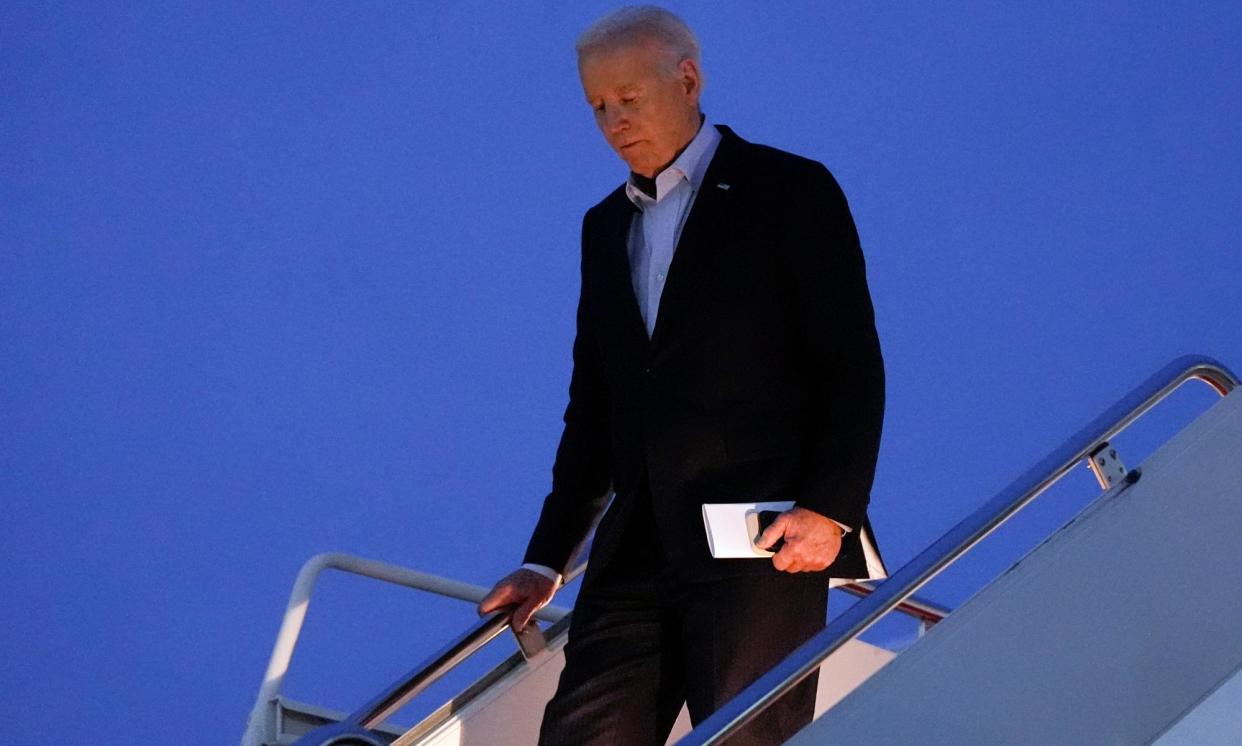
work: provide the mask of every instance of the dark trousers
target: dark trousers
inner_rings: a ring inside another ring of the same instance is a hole
[[[664,564],[647,495],[636,501],[618,553],[579,595],[564,651],[565,663],[556,692],[545,709],[539,744],[551,746],[619,744],[624,746],[663,745],[684,702],[693,723],[698,724],[825,625],[828,588],[824,579],[786,573],[693,583],[674,580]],[[813,719],[818,674],[807,678],[727,741],[730,746],[782,743]]]

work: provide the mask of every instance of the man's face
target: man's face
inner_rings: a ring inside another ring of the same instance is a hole
[[[597,124],[609,144],[636,173],[652,178],[693,138],[700,124],[698,109],[700,74],[693,60],[682,60],[675,76],[667,71],[668,53],[652,42],[641,41],[616,49],[590,53],[579,61],[579,72],[587,102],[593,108]]]

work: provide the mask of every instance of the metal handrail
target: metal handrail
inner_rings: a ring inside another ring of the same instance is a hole
[[[911,596],[896,605],[893,610],[908,615],[920,622],[920,634],[931,626],[941,621],[948,616],[951,610]],[[861,598],[865,598],[877,591],[878,586],[872,581],[855,581],[841,585],[837,589]]]
[[[243,746],[259,746],[264,740],[269,723],[268,712],[273,701],[279,696],[300,634],[315,585],[324,570],[333,569],[462,600],[478,603],[488,594],[488,588],[343,553],[322,553],[311,558],[301,567],[294,585],[256,702],[248,718],[246,730],[241,742]],[[556,622],[568,615],[569,609],[548,605],[539,610],[535,617],[550,622]]]
[[[323,746],[372,743],[375,739],[369,732],[466,659],[510,628],[511,607],[488,614],[366,704],[340,721],[316,729],[298,741],[299,746]],[[288,630],[282,629],[282,640],[289,634],[288,645],[278,644],[273,656],[282,678],[313,586],[318,573],[329,566],[465,600],[480,601],[484,588],[347,555],[328,553],[313,557],[302,569],[290,602],[290,609],[299,609],[295,620],[285,619]],[[920,621],[920,632],[947,616],[947,610],[917,599],[907,599],[896,609]],[[534,616],[557,625],[548,631],[565,631],[570,612],[559,607],[545,606]],[[851,582],[841,586],[840,590],[864,598],[877,589],[869,582]],[[584,560],[565,574],[562,587],[582,575],[588,564]],[[279,693],[278,687],[272,691],[261,695],[251,725],[259,723],[258,710]],[[533,625],[518,636],[539,635],[539,631]]]
[[[1190,355],[1177,358],[1143,382],[969,516],[956,525],[876,588],[875,592],[858,602],[679,740],[679,746],[699,746],[717,743],[734,733],[815,670],[828,656],[872,625],[880,617],[893,609],[1072,469],[1079,462],[1189,380],[1201,380],[1223,397],[1238,385],[1238,376],[1211,357]]]
[[[904,601],[894,610],[909,616],[919,623],[919,634],[948,615],[949,610],[913,597]],[[396,742],[401,743],[415,731],[424,736],[456,710],[452,707],[445,707],[430,716]],[[480,680],[475,686],[494,682],[503,673],[509,671],[522,660],[523,654],[518,652]],[[412,684],[415,678],[429,677],[427,683],[401,701],[404,704],[440,676],[448,672],[451,666],[446,666],[434,673],[425,673],[418,667],[409,675],[407,685]],[[876,589],[872,583],[864,581],[844,584],[837,589],[864,598]],[[549,643],[568,630],[571,613],[545,630],[546,639]],[[586,567],[586,562],[582,562],[565,575],[564,585],[582,575]],[[481,635],[472,650],[464,653],[458,660],[464,659],[495,637],[494,633],[485,638]],[[423,665],[428,667],[443,654],[438,654]],[[370,720],[371,727],[382,721],[381,717]],[[394,685],[394,693],[400,692],[399,685]],[[465,701],[469,700],[471,695],[465,694]]]
[[[506,607],[484,617],[465,632],[433,654],[408,674],[341,721],[317,728],[297,741],[298,746],[345,746],[379,744],[370,730],[380,724],[463,660],[470,656],[508,628],[513,607]]]
[[[509,628],[509,615],[502,611],[485,618],[414,669],[385,692],[338,724],[315,731],[316,740],[308,741],[306,746],[327,746],[336,742],[334,738],[357,737],[360,729],[374,728],[453,668]],[[945,618],[947,610],[917,599],[909,599],[896,609],[914,618],[920,623],[920,634],[929,626]],[[862,598],[874,592],[876,587],[867,582],[854,582],[842,585],[839,589]],[[549,640],[568,629],[568,614],[547,630]],[[562,587],[577,578],[584,572],[587,564],[584,560],[565,575]],[[510,660],[500,665],[500,670],[510,670],[513,664]],[[414,727],[425,732],[430,728],[426,721]],[[529,628],[521,634],[535,634],[535,630]]]
[[[393,714],[457,664],[474,653],[509,628],[513,608],[506,608],[487,615],[472,627],[414,669],[405,677],[362,707],[357,713],[346,720],[366,728],[374,727]]]

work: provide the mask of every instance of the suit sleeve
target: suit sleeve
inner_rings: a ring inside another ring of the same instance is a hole
[[[564,574],[572,555],[585,539],[596,516],[605,505],[612,486],[612,470],[608,422],[609,400],[593,326],[588,314],[587,270],[590,259],[586,246],[591,213],[587,213],[583,225],[582,280],[576,315],[576,331],[573,347],[573,367],[569,389],[569,401],[563,417],[564,425],[552,470],[552,490],[546,497],[537,523],[522,562],[547,566]]]
[[[853,528],[862,527],[874,477],[881,434],[885,393],[884,369],[858,236],[845,196],[828,170],[816,162],[806,175],[795,215],[788,220],[791,228],[789,249],[799,341],[806,366],[810,431],[807,457],[794,493],[796,503]]]

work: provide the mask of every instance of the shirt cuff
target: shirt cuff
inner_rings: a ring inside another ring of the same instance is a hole
[[[832,522],[839,526],[842,529],[843,533],[848,533],[852,531],[852,528],[846,525],[834,520],[829,518]]]
[[[523,563],[520,568],[533,571],[553,581],[558,588],[562,583],[562,578],[561,574],[550,567],[534,563]]]

